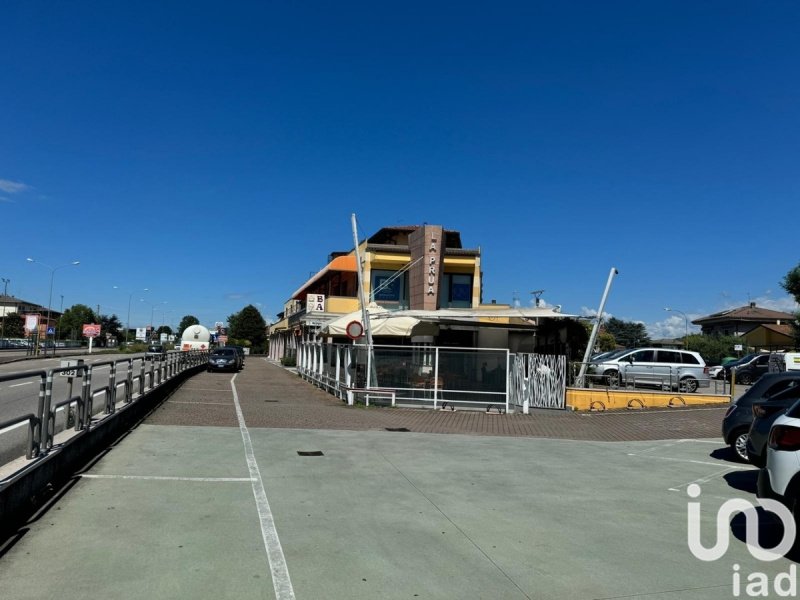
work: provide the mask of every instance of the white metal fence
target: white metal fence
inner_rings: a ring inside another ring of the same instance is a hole
[[[360,396],[368,403],[382,403],[448,409],[460,407],[502,412],[528,411],[528,407],[565,408],[566,357],[525,355],[521,358],[511,355],[507,349],[474,349],[439,347],[426,345],[406,346],[375,345],[369,353],[367,345],[331,344],[321,340],[305,339],[298,343],[297,370],[301,377],[351,404]]]

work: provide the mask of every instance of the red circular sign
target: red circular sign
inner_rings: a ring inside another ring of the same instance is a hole
[[[364,335],[364,328],[360,321],[355,320],[348,323],[345,329],[345,332],[348,337],[352,339],[357,339]]]

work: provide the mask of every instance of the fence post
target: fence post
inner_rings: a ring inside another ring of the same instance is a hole
[[[439,361],[439,348],[438,345],[435,349],[434,364],[434,384],[433,405],[434,411],[437,407],[438,393],[438,383]]]
[[[507,367],[506,371],[507,373],[505,389],[505,412],[508,416],[509,408],[509,391],[510,357],[510,351],[506,348],[506,359]],[[523,414],[529,414],[529,402],[527,393],[524,394],[523,409]],[[524,382],[523,384],[523,391],[524,389]],[[524,367],[524,361],[523,363],[523,369]]]
[[[117,366],[116,362],[112,362],[110,369],[109,380],[109,391],[108,398],[105,410],[106,414],[112,414],[115,412],[116,394],[116,376]]]

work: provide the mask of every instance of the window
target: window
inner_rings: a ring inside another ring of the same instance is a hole
[[[681,353],[682,361],[678,361],[684,364],[699,365],[700,363],[697,357],[693,354],[686,352]]]
[[[472,299],[473,277],[471,274],[454,274],[446,273],[442,275],[440,301],[440,308],[470,308],[472,305]]]
[[[671,363],[675,363],[680,364],[682,361],[682,354],[676,351],[662,350],[658,350],[658,362]]]
[[[634,363],[649,363],[655,361],[655,351],[651,350],[644,350],[633,353],[631,356]]]
[[[408,297],[407,272],[399,275],[397,271],[381,270],[373,270],[371,273],[371,288],[370,299],[386,309],[403,309],[408,307]]]

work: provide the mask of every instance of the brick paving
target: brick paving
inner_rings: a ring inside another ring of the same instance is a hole
[[[245,369],[235,377],[235,386],[247,426],[251,428],[281,428],[349,430],[381,430],[389,428],[406,428],[412,432],[500,436],[517,436],[604,441],[622,441],[721,437],[720,428],[725,407],[678,408],[598,413],[581,413],[569,411],[535,410],[530,415],[514,414],[509,415],[487,414],[480,411],[348,406],[340,400],[306,382],[293,373],[260,357],[249,357]],[[203,372],[190,379],[148,418],[147,424],[166,425],[238,427],[231,385],[232,374]]]

